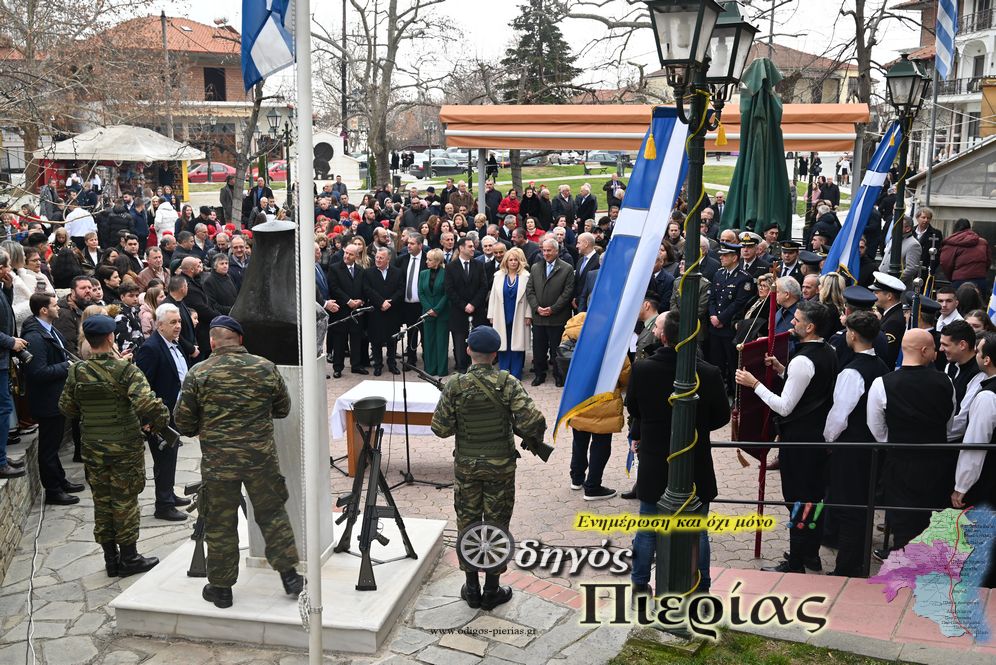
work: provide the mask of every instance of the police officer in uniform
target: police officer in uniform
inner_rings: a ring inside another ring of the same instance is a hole
[[[303,578],[296,570],[299,559],[290,522],[284,505],[289,498],[285,482],[280,472],[273,436],[273,419],[287,417],[291,404],[286,385],[272,362],[247,352],[242,343],[242,326],[230,316],[217,316],[210,323],[211,356],[187,372],[174,414],[177,429],[186,436],[199,436],[202,455],[201,471],[204,485],[200,497],[200,510],[204,519],[207,556],[208,584],[203,588],[202,597],[222,609],[233,605],[232,587],[237,580],[239,555],[238,514],[244,484],[265,542],[267,559],[272,568],[279,572],[285,593],[296,597],[303,590]]]
[[[740,245],[729,243],[721,243],[718,252],[722,266],[715,274],[709,297],[708,313],[710,325],[710,361],[719,368],[723,376],[728,393],[732,394],[734,388],[733,373],[738,365],[734,341],[736,332],[735,323],[741,318],[748,304],[754,299],[754,282],[750,275],[739,267]]]
[[[68,418],[82,418],[82,452],[86,478],[92,489],[94,504],[94,539],[103,547],[106,573],[111,577],[125,577],[147,571],[159,563],[158,558],[141,556],[137,551],[140,517],[138,496],[145,487],[145,439],[141,430],[161,431],[169,423],[169,413],[163,402],[154,395],[143,373],[135,366],[117,356],[114,336],[116,325],[113,319],[104,315],[95,315],[83,322],[83,332],[94,354],[89,360],[71,365],[59,402],[59,409]]]
[[[782,262],[778,276],[781,277],[793,277],[801,285],[804,277],[799,259],[799,253],[802,248],[802,243],[797,240],[786,240],[781,242],[781,254]]]
[[[766,259],[765,255],[758,251],[758,246],[761,241],[761,236],[752,232],[743,232],[739,238],[739,242],[741,249],[741,255],[742,259],[740,267],[755,280],[762,275],[770,272],[771,268],[771,263]]]
[[[885,334],[889,347],[889,354],[882,358],[889,367],[895,367],[899,354],[904,334],[906,330],[906,324],[901,303],[902,294],[905,290],[905,285],[901,280],[886,273],[877,271],[873,273],[874,281],[870,289],[876,293],[877,302],[881,315],[881,331]]]
[[[455,376],[444,387],[432,419],[431,430],[439,437],[456,436],[454,501],[459,532],[481,520],[508,529],[514,504],[516,458],[520,457],[514,446],[513,427],[522,435],[524,448],[527,441],[542,441],[546,426],[545,419],[519,382],[506,371],[498,371],[492,366],[501,343],[498,333],[490,326],[478,326],[467,336],[468,351],[472,364],[465,374]],[[470,607],[489,610],[511,599],[511,587],[499,587],[499,578],[504,569],[487,573],[482,593],[478,572],[461,561],[461,568],[466,572],[466,581],[460,594]]]

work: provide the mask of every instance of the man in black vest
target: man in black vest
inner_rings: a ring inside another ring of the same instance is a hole
[[[446,266],[444,273],[444,287],[451,307],[449,325],[453,340],[456,368],[459,373],[466,372],[470,364],[470,359],[467,353],[467,336],[473,327],[484,324],[487,312],[487,302],[486,279],[483,264],[473,260],[475,249],[473,239],[463,237],[457,246],[458,256]]]
[[[798,343],[787,368],[770,355],[765,359],[785,381],[780,395],[773,393],[749,372],[742,370],[736,372],[736,382],[755,391],[758,397],[777,414],[778,433],[782,442],[817,442],[823,440],[823,425],[831,408],[834,380],[837,373],[836,353],[824,340],[821,333],[828,328],[830,309],[819,302],[800,301],[793,319],[793,334]],[[826,456],[824,449],[780,449],[778,455],[783,495],[791,514],[796,503],[815,505],[824,498],[825,482],[824,475]],[[822,521],[815,521],[815,528],[791,528],[788,558],[773,566],[761,568],[768,571],[804,573],[806,568],[821,570],[819,551],[822,534]]]
[[[845,304],[844,316],[846,317],[858,311],[866,311],[871,313],[877,301],[876,295],[867,288],[857,285],[853,285],[846,288],[843,293]],[[830,338],[829,342],[836,352],[839,367],[847,367],[856,354],[852,346],[847,342],[846,330],[836,333]],[[888,341],[882,332],[879,324],[877,333],[873,341],[873,350],[876,356],[881,360],[889,355]]]
[[[979,390],[981,384],[985,377],[981,372],[976,359],[976,332],[964,319],[947,324],[940,334],[940,350],[946,361],[940,367],[951,380],[955,390],[956,405],[955,415],[948,433],[948,441],[960,442],[965,434],[971,404]]]
[[[906,324],[901,303],[902,294],[905,290],[905,285],[901,280],[886,273],[875,271],[874,276],[874,281],[870,289],[876,293],[878,307],[882,315],[881,320],[881,331],[885,334],[889,347],[890,354],[882,359],[891,367],[895,367],[899,354],[903,337],[906,331]]]
[[[878,442],[938,444],[947,440],[947,432],[957,404],[951,380],[932,366],[936,355],[933,339],[928,331],[921,329],[907,330],[902,342],[903,361],[900,368],[874,381],[868,395],[867,418],[869,429]],[[887,456],[882,480],[886,505],[936,509],[948,503],[952,486],[951,453],[943,451],[890,450]],[[917,511],[895,511],[886,515],[894,534],[894,549],[901,549],[929,525],[930,510]],[[874,550],[877,557],[884,558],[889,552]]]
[[[362,276],[363,270],[356,263],[361,250],[351,242],[343,247],[343,260],[330,266],[327,277],[330,296],[340,304],[339,311],[331,315],[331,322],[340,321],[365,305],[364,286]],[[344,369],[347,340],[350,354],[351,373],[365,375],[369,373],[362,365],[362,352],[365,346],[362,326],[358,321],[354,320],[330,327],[329,332],[332,345],[333,378],[340,378]]]
[[[873,381],[891,371],[877,355],[873,345],[880,332],[880,323],[873,311],[859,310],[846,316],[844,336],[852,358],[838,376],[834,388],[833,405],[827,417],[823,432],[826,442],[870,442],[873,438],[867,424],[866,412],[868,391]],[[871,450],[862,448],[852,449],[837,449],[831,451],[829,459],[829,501],[834,503],[863,504],[867,503],[869,483],[868,472],[871,461]],[[836,509],[831,509],[837,526],[838,554],[832,575],[861,577],[864,529],[868,516],[860,509]]]
[[[379,248],[376,253],[374,266],[366,270],[363,276],[364,297],[375,309],[370,313],[367,331],[372,350],[371,354],[374,370],[374,376],[381,376],[384,363],[384,347],[387,346],[387,363],[389,371],[393,374],[401,373],[396,364],[397,340],[391,339],[400,329],[400,306],[404,296],[404,275],[390,264],[391,254],[389,248]]]
[[[996,334],[984,332],[977,346],[976,358],[983,380],[979,392],[972,402],[964,442],[974,444],[996,444]],[[990,456],[989,451],[966,451],[959,452],[955,476],[954,491],[951,496],[951,503],[954,508],[963,509],[968,506],[987,504],[991,507],[996,506],[996,454]],[[990,565],[988,573],[981,586],[988,588],[996,588],[996,566]],[[996,537],[991,546],[992,560],[996,560]]]

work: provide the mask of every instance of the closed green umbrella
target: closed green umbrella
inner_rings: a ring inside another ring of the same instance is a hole
[[[752,63],[742,77],[743,87],[740,102],[740,149],[721,223],[721,229],[736,228],[761,233],[774,222],[779,225],[781,238],[791,238],[792,204],[786,170],[784,145],[781,127],[782,103],[773,89],[783,77],[771,61],[762,57]]]

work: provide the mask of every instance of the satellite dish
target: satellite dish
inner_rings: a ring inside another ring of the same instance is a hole
[[[223,16],[221,17],[216,17],[213,21],[216,26],[223,26],[229,24],[229,19]]]

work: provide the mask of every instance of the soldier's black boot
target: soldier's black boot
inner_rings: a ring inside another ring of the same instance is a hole
[[[467,602],[468,606],[475,609],[481,607],[481,603],[482,597],[479,577],[477,572],[472,572],[466,571],[466,583],[462,586],[460,594],[462,599]]]
[[[485,575],[485,582],[483,591],[481,597],[481,607],[486,610],[491,610],[498,606],[507,602],[511,599],[512,593],[512,588],[507,586],[503,587],[499,586],[500,574],[489,574]]]
[[[132,575],[146,572],[151,569],[159,563],[158,557],[144,557],[137,552],[137,547],[135,543],[128,545],[120,544],[120,563],[118,569],[118,573],[120,577],[127,577]]]
[[[224,587],[207,584],[203,587],[202,594],[202,598],[207,601],[212,603],[219,608],[230,608],[233,604],[233,597],[231,587]]]
[[[289,595],[296,597],[300,595],[304,587],[304,577],[298,573],[294,567],[290,569],[279,573],[285,592]]]
[[[120,559],[116,543],[103,543],[102,546],[104,554],[105,568],[106,572],[109,577],[117,577],[119,574]]]

